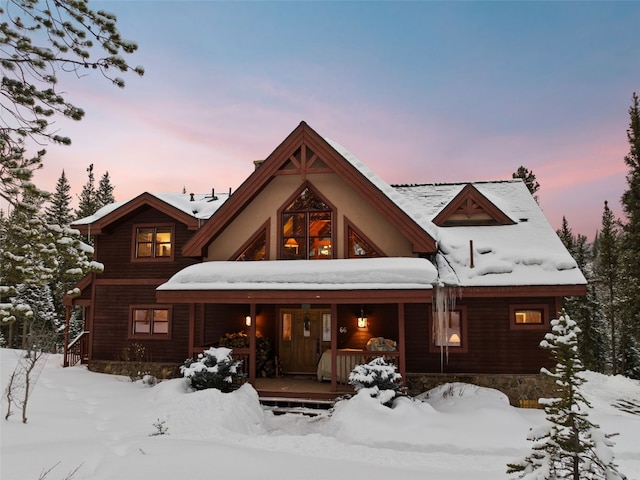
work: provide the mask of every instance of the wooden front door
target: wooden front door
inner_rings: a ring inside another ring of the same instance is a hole
[[[326,309],[310,308],[306,309],[282,309],[280,315],[280,359],[284,373],[316,373],[318,361],[324,349],[330,347],[330,337],[326,329],[330,322],[330,310]]]

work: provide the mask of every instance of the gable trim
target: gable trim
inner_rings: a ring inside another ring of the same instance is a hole
[[[512,225],[516,223],[507,215],[488,199],[472,184],[466,184],[464,188],[432,219],[433,223],[441,227],[450,225],[446,224],[451,221],[451,217],[457,213],[461,213],[470,217],[469,204],[472,203],[478,207],[477,213],[483,213],[489,216],[492,221],[499,225]],[[472,221],[467,225],[486,225],[486,223],[473,223]],[[465,224],[456,224],[456,226],[461,226]]]
[[[102,234],[113,223],[133,213],[138,209],[142,207],[147,206],[152,208],[171,217],[177,221],[187,226],[188,230],[197,230],[200,226],[202,221],[170,205],[148,192],[144,192],[93,223],[88,224],[72,225],[72,227],[77,229],[84,235],[88,234],[95,235]]]
[[[289,161],[299,147],[309,146],[314,154],[327,165],[326,170],[337,174],[352,188],[378,210],[387,220],[410,240],[416,253],[432,253],[436,251],[436,241],[400,208],[374,185],[359,171],[317,133],[303,121],[289,135],[241,185],[236,191],[219,209],[211,218],[183,247],[183,255],[193,257],[206,257],[208,247],[215,239],[233,220],[268,184],[274,176],[281,174],[283,165]],[[312,169],[316,159],[312,156],[307,165],[298,170],[292,169],[293,173],[305,175],[305,169]],[[326,167],[322,167],[323,173]]]

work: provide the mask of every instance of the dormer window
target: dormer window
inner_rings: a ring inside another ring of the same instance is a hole
[[[281,216],[282,221],[281,254],[281,259],[332,259],[333,252],[332,208],[311,189],[308,185],[295,197],[288,204],[282,211]]]
[[[139,260],[169,260],[173,259],[173,228],[170,226],[155,226],[139,225],[134,227],[134,259]]]

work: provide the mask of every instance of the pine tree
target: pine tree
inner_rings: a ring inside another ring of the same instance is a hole
[[[619,224],[605,200],[602,218],[601,230],[597,237],[598,251],[596,256],[594,281],[598,290],[598,295],[603,304],[609,332],[611,367],[613,375],[618,373],[617,323],[619,281]]]
[[[574,249],[575,239],[571,228],[569,227],[568,222],[565,216],[563,216],[562,221],[561,229],[557,230],[556,232],[559,237],[563,243],[566,249],[571,253]]]
[[[556,364],[554,373],[543,368],[542,373],[552,378],[556,387],[556,398],[543,398],[538,401],[543,405],[548,423],[530,432],[528,439],[535,443],[530,454],[522,460],[508,465],[507,474],[518,474],[517,478],[531,480],[584,479],[621,480],[627,478],[618,471],[613,459],[611,435],[604,433],[588,419],[588,409],[590,405],[581,392],[580,387],[585,381],[580,375],[584,368],[578,356],[578,338],[580,330],[576,323],[563,311],[559,318],[551,321],[552,333],[547,333],[541,344],[542,348],[549,349]]]
[[[53,277],[52,276],[56,263],[54,256],[55,252],[55,241],[49,233],[39,212],[39,207],[46,195],[43,191],[39,194],[31,192],[23,196],[21,201],[15,207],[8,219],[6,241],[4,256],[4,272],[5,280],[15,293],[11,300],[14,305],[14,314],[18,328],[16,329],[13,347],[18,346],[26,349],[29,336],[34,334],[35,328],[41,326],[38,322],[44,318],[50,318],[48,312],[40,311],[34,302],[40,295],[46,295],[45,291]]]
[[[63,169],[62,173],[57,182],[55,192],[51,195],[49,204],[45,210],[45,219],[48,224],[57,225],[65,227],[70,225],[72,220],[72,212],[70,203],[72,198],[70,194],[71,187]]]
[[[574,235],[566,219],[563,215],[562,228],[556,232],[563,243],[574,259],[587,280],[587,294],[583,297],[571,297],[563,299],[563,307],[574,312],[574,319],[578,324],[583,333],[579,353],[583,364],[590,370],[604,372],[608,363],[608,348],[606,323],[598,297],[596,288],[593,284],[594,276],[594,262],[593,249],[586,236],[580,234]]]
[[[512,179],[521,178],[524,182],[536,202],[538,202],[539,198],[536,194],[540,188],[540,184],[537,182],[536,177],[534,173],[523,166],[520,166],[517,171],[512,174]]]
[[[95,185],[94,166],[92,163],[87,169],[88,177],[87,181],[83,187],[79,197],[78,195],[79,201],[78,207],[75,211],[75,219],[81,219],[93,215],[98,209],[97,198],[97,193]]]
[[[96,205],[98,209],[104,206],[115,202],[114,191],[115,187],[111,183],[108,170],[101,178],[99,184],[96,194]]]
[[[621,372],[626,375],[636,378],[640,378],[640,265],[638,261],[640,257],[640,104],[637,94],[633,92],[632,105],[629,110],[630,122],[627,133],[630,149],[624,160],[629,170],[626,176],[627,189],[622,196],[622,204],[626,219],[623,227],[621,259],[624,293],[621,309],[620,338]]]

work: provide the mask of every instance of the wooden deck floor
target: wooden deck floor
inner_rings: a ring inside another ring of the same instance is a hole
[[[334,399],[345,394],[353,393],[353,387],[349,385],[342,385],[338,384],[337,391],[331,391],[331,383],[326,381],[322,382],[318,381],[315,377],[299,375],[288,375],[275,378],[256,378],[255,387],[261,397],[298,398],[321,399]]]

